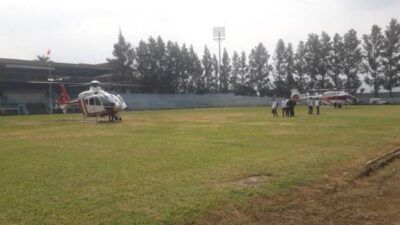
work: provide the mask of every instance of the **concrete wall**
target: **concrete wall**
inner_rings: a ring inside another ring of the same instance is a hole
[[[205,107],[243,107],[262,106],[271,105],[272,99],[273,98],[263,97],[237,96],[233,94],[207,94],[203,95],[185,94],[121,94],[131,110],[156,109],[188,108]]]

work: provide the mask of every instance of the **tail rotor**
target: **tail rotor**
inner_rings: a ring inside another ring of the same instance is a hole
[[[62,109],[63,113],[65,114],[67,113],[68,105],[72,103],[67,91],[64,84],[61,83],[60,86],[60,95],[56,102],[58,106]]]

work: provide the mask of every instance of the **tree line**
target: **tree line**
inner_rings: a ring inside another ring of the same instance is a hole
[[[351,29],[343,35],[336,33],[332,38],[327,32],[308,34],[307,41],[300,41],[294,50],[292,43],[285,43],[283,39],[278,40],[272,57],[262,43],[254,47],[248,56],[244,51],[240,52],[234,51],[231,57],[224,48],[219,68],[217,57],[205,46],[201,58],[197,55],[192,46],[180,45],[176,42],[169,41],[165,43],[161,37],[155,38],[151,37],[146,41],[140,41],[137,47],[133,47],[124,37],[120,31],[118,41],[114,46],[113,58],[107,60],[113,68],[112,80],[116,81],[131,82],[142,84],[141,92],[168,93],[234,93],[243,95],[280,96],[288,96],[293,88],[303,91],[315,89],[345,89],[354,94],[361,86],[363,77],[366,84],[371,87],[377,97],[381,87],[392,93],[393,88],[400,86],[400,24],[396,19],[392,19],[384,31],[378,25],[373,25],[369,34],[364,34],[360,40],[355,30]]]

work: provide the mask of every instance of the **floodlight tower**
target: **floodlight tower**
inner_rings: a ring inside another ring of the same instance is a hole
[[[225,40],[225,27],[214,27],[213,30],[213,36],[215,41],[218,41],[219,53],[218,65],[217,76],[217,80],[218,90],[220,87],[220,71],[221,53],[221,41]]]
[[[51,77],[51,62],[49,59],[49,72],[48,70],[49,74],[48,78],[49,86],[49,104],[50,102],[49,108],[50,114],[53,114],[52,98],[52,83],[53,79]]]
[[[53,114],[52,96],[52,81],[54,81],[54,80],[51,76],[51,70],[52,70],[51,66],[51,62],[50,55],[51,51],[49,48],[46,53],[48,60],[48,66],[49,64],[48,70],[48,74],[49,90],[49,104],[50,102],[49,108],[50,114]]]

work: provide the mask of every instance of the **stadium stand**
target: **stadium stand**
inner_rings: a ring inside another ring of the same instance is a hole
[[[28,82],[33,81],[47,81],[50,73],[52,79],[58,80],[62,80],[66,82],[88,82],[100,76],[106,76],[112,73],[108,64],[77,64],[53,62],[44,62],[32,60],[11,59],[5,58],[0,58],[0,97],[2,98],[0,102],[0,115],[19,114],[38,114],[49,113],[49,84],[33,84]],[[57,85],[53,85],[51,91],[53,99],[57,98],[59,89]]]

